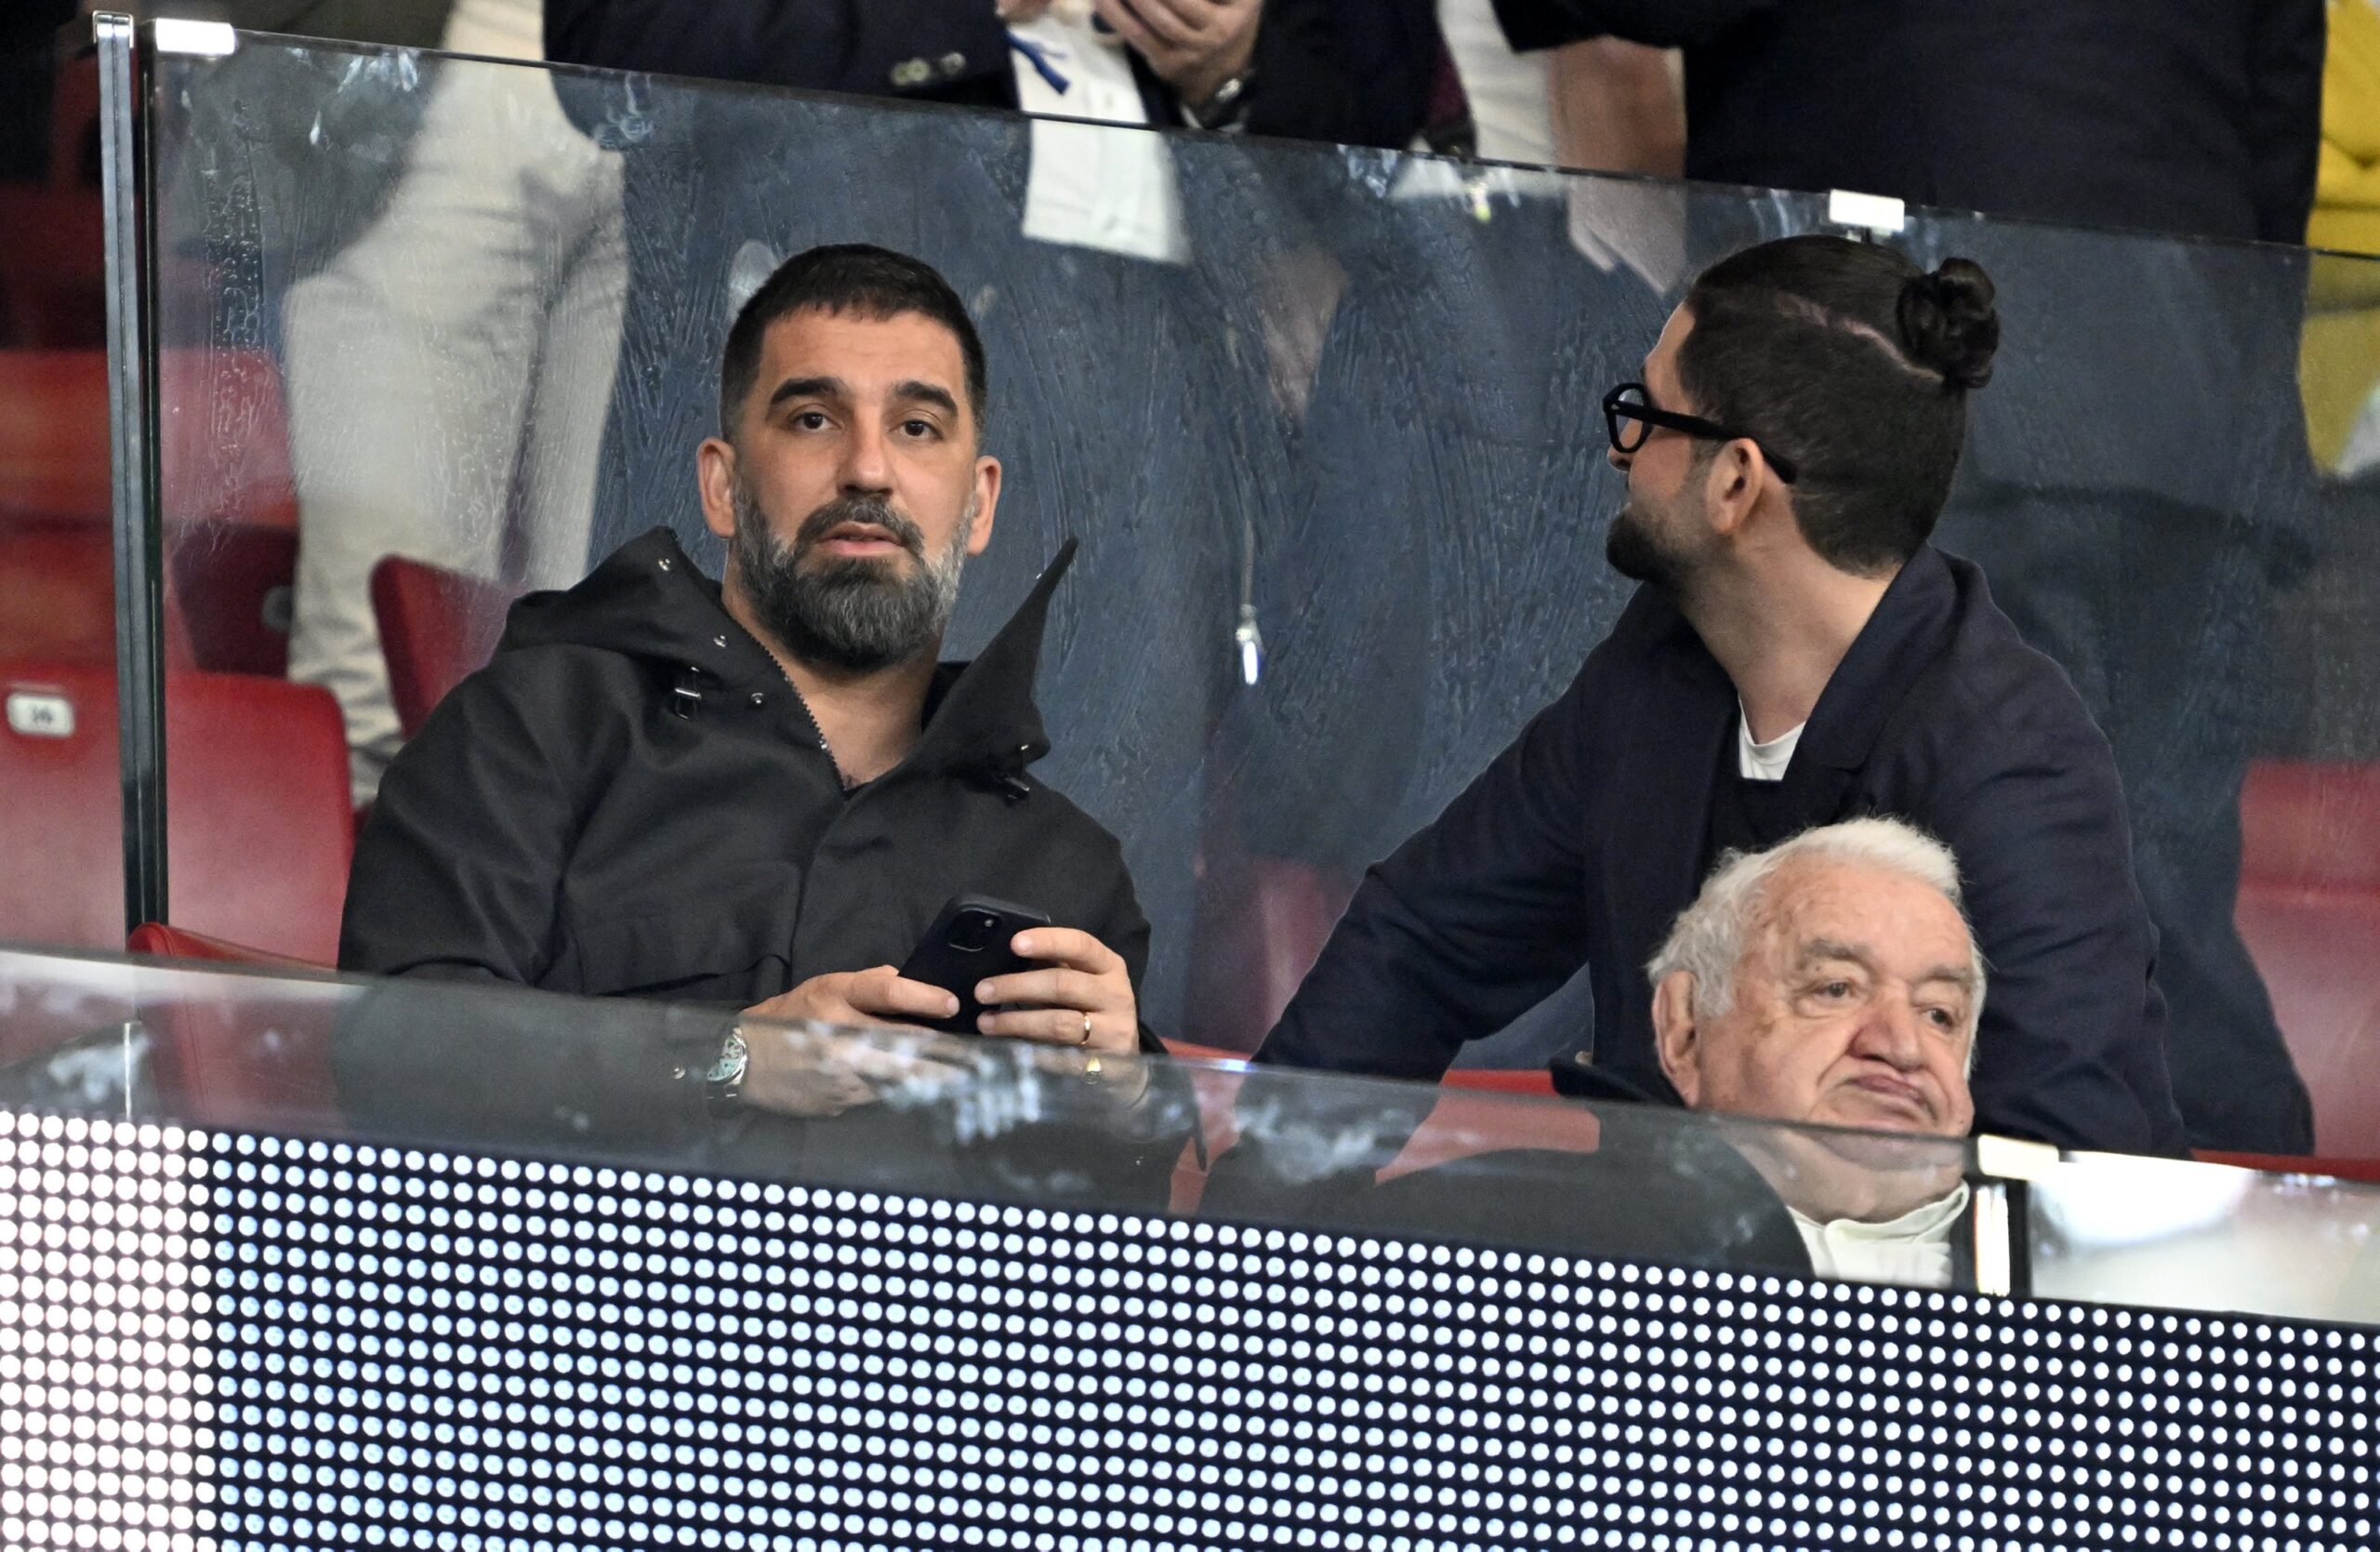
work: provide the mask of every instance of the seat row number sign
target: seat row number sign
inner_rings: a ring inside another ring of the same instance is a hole
[[[76,721],[73,702],[62,694],[41,690],[12,690],[7,697],[7,722],[11,730],[23,736],[60,738],[72,737]]]

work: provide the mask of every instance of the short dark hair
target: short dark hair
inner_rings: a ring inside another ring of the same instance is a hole
[[[1698,278],[1683,303],[1693,324],[1679,352],[1678,373],[1696,414],[1739,430],[1796,465],[1792,506],[1805,540],[1830,564],[1857,576],[1885,573],[1910,559],[1932,533],[1947,500],[1964,442],[1967,392],[1988,382],[2000,332],[1991,281],[1977,264],[1953,258],[1931,273],[1888,245],[1809,234],[1761,244],[1715,264]]]
[[[743,305],[731,326],[721,360],[720,433],[732,441],[740,409],[752,391],[759,374],[764,337],[771,325],[790,314],[812,310],[879,320],[914,312],[943,325],[958,338],[963,359],[967,399],[980,436],[986,414],[987,371],[982,339],[958,294],[935,269],[912,257],[871,245],[849,244],[815,246],[787,259]]]

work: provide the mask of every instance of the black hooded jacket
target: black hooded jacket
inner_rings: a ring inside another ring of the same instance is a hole
[[[724,611],[719,584],[701,575],[666,528],[626,544],[576,587],[520,601],[494,661],[452,691],[390,768],[356,851],[338,956],[343,970],[508,982],[559,991],[750,1006],[815,975],[902,962],[950,895],[977,892],[1042,909],[1058,924],[1088,931],[1124,957],[1138,986],[1150,938],[1116,839],[1065,799],[1025,774],[1049,748],[1032,692],[1049,600],[1073,552],[1070,543],[978,658],[937,670],[919,743],[893,771],[848,792],[804,703],[765,649]]]

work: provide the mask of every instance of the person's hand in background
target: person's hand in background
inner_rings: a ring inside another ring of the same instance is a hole
[[[1174,89],[1184,105],[1194,110],[1204,107],[1225,82],[1250,68],[1263,11],[1263,0],[1091,0],[1097,16],[1146,60],[1154,73]]]

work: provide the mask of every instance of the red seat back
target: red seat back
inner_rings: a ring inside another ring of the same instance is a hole
[[[167,674],[167,799],[170,911],[176,924],[324,964],[334,960],[352,837],[343,727],[335,701],[319,688],[274,680],[192,672]],[[113,669],[20,662],[0,666],[8,715],[0,728],[0,937],[86,948],[111,948],[123,942],[121,890],[123,833]]]
[[[311,993],[282,980],[202,982],[186,996],[144,1008],[142,1017],[153,1041],[151,1072],[163,1108],[178,1118],[204,1125],[336,1134],[344,1129],[329,1055],[337,1011],[335,992]],[[135,952],[311,975],[322,966],[153,922],[134,931],[127,945]]]
[[[293,531],[298,520],[280,370],[269,354],[252,350],[174,349],[160,352],[156,371],[161,419],[159,459],[162,516],[168,525],[230,521]],[[0,350],[0,515],[107,521],[112,510],[110,397],[107,360],[101,350]]]
[[[62,665],[108,666],[115,661],[114,577],[109,532],[104,525],[86,522],[0,522],[0,662],[29,660]],[[190,634],[173,590],[167,590],[165,621],[165,656],[168,668],[189,668],[194,663]]]
[[[297,509],[279,370],[269,355],[256,351],[172,350],[162,352],[156,367],[163,431],[159,453],[168,604],[180,613],[178,662],[220,671],[281,676],[286,670],[288,617],[297,561]],[[16,583],[28,564],[37,571],[38,590],[6,586],[13,630],[0,623],[0,657],[31,656],[64,661],[105,661],[112,650],[112,585],[110,573],[111,452],[107,363],[100,351],[0,351],[0,533],[39,532],[43,554],[0,559],[0,584]],[[73,569],[73,596],[60,595],[55,584]]]
[[[391,697],[404,737],[413,737],[440,700],[460,681],[487,663],[500,639],[509,607],[518,594],[513,590],[407,557],[389,555],[374,565],[369,589],[388,670]]]
[[[104,526],[111,509],[111,433],[106,356],[101,350],[0,350],[0,517],[79,518]],[[13,241],[0,244],[0,252],[13,246]]]
[[[2260,762],[2252,767],[2241,799],[2243,851],[2237,922],[2271,993],[2276,1015],[2314,1102],[2318,1154],[2343,1159],[2380,1158],[2380,765],[2332,762]]]
[[[104,346],[106,320],[103,199],[98,188],[0,185],[0,230],[8,235],[0,244],[0,343],[30,347],[99,348]]]

